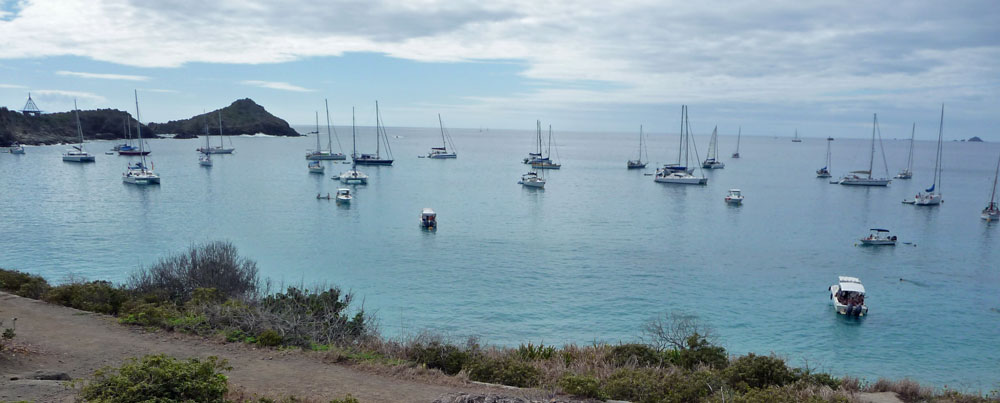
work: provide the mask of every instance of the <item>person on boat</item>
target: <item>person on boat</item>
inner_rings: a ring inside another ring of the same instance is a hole
[[[326,196],[327,199],[330,199],[331,197],[329,192]]]

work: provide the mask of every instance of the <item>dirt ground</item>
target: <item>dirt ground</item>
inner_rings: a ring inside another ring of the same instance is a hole
[[[0,316],[8,327],[12,318],[16,318],[16,351],[13,355],[8,352],[0,353],[0,401],[72,402],[77,391],[69,387],[63,381],[26,379],[38,371],[67,374],[73,379],[88,379],[96,369],[106,366],[119,366],[126,358],[161,353],[180,358],[216,356],[228,360],[233,369],[228,375],[232,386],[243,389],[250,394],[274,397],[293,395],[323,401],[340,398],[349,393],[363,402],[430,402],[444,395],[458,393],[501,393],[542,399],[542,391],[529,392],[480,386],[433,374],[378,374],[373,371],[350,366],[323,362],[321,353],[260,349],[237,343],[225,343],[204,338],[159,331],[150,332],[134,327],[118,325],[112,317],[49,304],[0,292]]]

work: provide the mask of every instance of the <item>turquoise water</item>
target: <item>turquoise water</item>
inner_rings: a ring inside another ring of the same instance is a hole
[[[866,377],[910,377],[939,386],[987,389],[1000,385],[1000,228],[978,218],[988,199],[1000,144],[947,142],[944,147],[943,206],[922,208],[899,203],[931,183],[935,142],[917,142],[913,181],[895,180],[888,188],[849,188],[813,176],[825,157],[825,140],[808,138],[797,144],[784,137],[743,137],[740,160],[730,159],[736,138],[720,136],[720,152],[727,168],[709,173],[709,185],[700,187],[658,184],[641,172],[624,169],[637,147],[636,133],[556,133],[563,170],[545,172],[549,182],[544,190],[523,189],[516,182],[527,167],[519,162],[533,146],[533,131],[451,130],[460,156],[455,160],[417,159],[441,140],[436,129],[389,128],[396,163],[391,167],[361,167],[372,178],[369,185],[356,187],[355,203],[345,208],[314,196],[335,191],[339,184],[329,178],[350,166],[327,162],[327,175],[308,174],[303,154],[315,144],[312,138],[233,137],[236,155],[217,156],[214,168],[197,165],[198,140],[153,140],[153,161],[164,182],[160,187],[138,188],[120,182],[127,158],[99,154],[95,164],[80,165],[60,162],[63,146],[29,147],[25,156],[0,154],[0,267],[25,269],[59,282],[69,276],[121,280],[133,269],[200,241],[228,239],[260,264],[264,275],[286,284],[329,282],[354,291],[367,310],[377,312],[384,333],[397,336],[427,329],[455,336],[477,335],[494,344],[634,341],[644,320],[664,311],[685,311],[716,327],[730,352],[780,353],[795,364]],[[840,274],[860,277],[869,291],[870,316],[859,322],[834,315],[826,291]],[[833,143],[833,174],[868,167],[868,142],[840,138]],[[892,229],[907,244],[891,248],[863,248],[854,245],[872,226]],[[676,137],[650,134],[650,167],[676,159]],[[906,140],[885,142],[892,175],[905,163]],[[418,229],[417,220],[423,206],[437,210],[441,227],[434,233]],[[727,188],[743,188],[746,204],[735,208],[723,203]],[[363,128],[360,152],[374,148],[373,129]],[[88,149],[102,153],[111,142],[93,142]],[[704,154],[706,132],[697,138]]]

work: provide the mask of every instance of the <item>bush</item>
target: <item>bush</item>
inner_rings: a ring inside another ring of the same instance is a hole
[[[640,366],[662,366],[666,358],[666,354],[657,351],[649,346],[641,344],[621,344],[612,347],[607,357],[608,362],[615,366],[624,366],[632,364]]]
[[[766,388],[770,386],[783,386],[797,380],[795,374],[790,371],[782,359],[772,356],[760,356],[750,353],[737,359],[726,369],[725,374],[729,384],[739,390]]]
[[[0,318],[0,329],[3,329],[3,331],[0,335],[0,351],[5,350],[12,339],[16,337],[15,328],[7,328],[2,325],[4,321]],[[12,326],[16,326],[16,317],[12,322]]]
[[[700,335],[696,333],[688,338],[687,343],[687,348],[678,351],[678,363],[683,367],[689,369],[693,369],[698,365],[706,365],[712,368],[725,368],[729,363],[727,354],[723,347],[713,345]]]
[[[180,313],[167,306],[164,306],[153,303],[143,303],[136,305],[130,305],[123,308],[119,317],[119,323],[132,325],[160,327],[170,329],[169,323],[179,317]]]
[[[545,346],[543,343],[536,346],[531,343],[526,344],[521,344],[516,352],[519,358],[526,361],[547,360],[553,356],[555,352],[555,347],[551,346]]]
[[[127,291],[121,289],[106,281],[94,281],[90,282],[76,282],[53,287],[46,292],[42,299],[48,302],[86,311],[114,315],[118,315],[122,307],[130,298]]]
[[[741,395],[735,397],[734,402],[737,403],[798,403],[802,402],[809,403],[817,403],[826,402],[826,400],[819,396],[813,395],[806,397],[799,393],[789,387],[782,387],[772,386],[767,388],[757,389],[752,389]]]
[[[599,399],[606,399],[606,397],[601,389],[600,381],[596,377],[585,375],[566,375],[559,380],[558,385],[566,393],[575,396]]]
[[[713,380],[713,373],[706,371],[691,373],[671,369],[651,368],[640,368],[636,369],[622,368],[612,373],[606,382],[604,391],[611,399],[626,400],[643,403],[648,402],[697,402],[708,396],[711,391],[708,386]]]
[[[132,273],[127,283],[128,288],[141,295],[153,295],[160,299],[170,301],[180,305],[192,299],[197,288],[214,288],[223,298],[247,299],[255,296],[259,288],[258,268],[255,261],[239,256],[237,248],[229,242],[216,241],[190,247],[187,252],[160,259],[154,266]]]
[[[276,331],[272,329],[267,329],[260,333],[257,337],[257,341],[260,345],[269,347],[273,347],[281,345],[283,340],[281,335]]]
[[[95,372],[94,379],[81,389],[81,396],[84,400],[109,403],[154,401],[158,402],[187,401],[225,403],[224,397],[228,390],[227,377],[220,372],[230,370],[225,361],[212,356],[205,360],[193,359],[180,361],[162,354],[145,356],[140,360],[131,357],[119,370],[107,367]]]
[[[538,385],[541,380],[541,371],[528,363],[512,358],[494,359],[481,355],[479,355],[471,359],[467,367],[469,378],[476,381],[500,384],[519,387],[532,387]]]
[[[330,403],[360,403],[360,401],[356,398],[349,394],[347,394],[344,398],[331,400]]]
[[[841,379],[836,378],[827,373],[814,373],[808,370],[805,370],[798,368],[792,370],[793,376],[802,382],[806,384],[820,386],[825,386],[835,390],[841,387],[842,383]]]
[[[426,344],[416,344],[410,349],[408,358],[429,368],[439,369],[446,374],[453,375],[459,373],[469,360],[470,354],[456,346],[449,344],[444,344],[438,341],[433,341]]]
[[[45,279],[39,276],[26,273],[15,270],[0,269],[0,290],[24,297],[35,299],[40,299],[49,288],[49,286]]]

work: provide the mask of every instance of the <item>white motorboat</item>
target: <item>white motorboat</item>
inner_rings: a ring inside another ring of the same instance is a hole
[[[146,165],[146,156],[149,152],[144,149],[144,143],[141,136],[141,125],[137,94],[135,90],[135,97],[137,113],[136,115],[137,131],[137,135],[139,147],[136,155],[140,157],[140,161],[133,164],[128,165],[126,171],[122,176],[123,183],[138,185],[147,185],[160,184],[161,177],[155,173],[152,164],[149,166]]]
[[[860,239],[862,245],[871,246],[895,246],[897,241],[897,237],[893,235],[890,235],[890,231],[886,229],[872,228],[868,236]]]
[[[833,139],[828,137],[827,141],[826,160],[826,165],[822,168],[817,170],[816,174],[818,178],[828,178],[832,176],[829,169],[831,165],[831,142]]]
[[[726,166],[723,162],[718,160],[718,142],[717,125],[713,130],[708,150],[708,154],[702,164],[702,168],[709,169],[721,169]]]
[[[21,144],[15,143],[9,148],[9,153],[13,154],[17,154],[21,155],[25,154],[25,150],[23,146]]]
[[[830,294],[830,298],[837,313],[842,315],[862,317],[867,315],[868,309],[865,303],[865,288],[857,277],[839,276],[838,283],[829,287]]]
[[[423,208],[421,213],[420,220],[420,224],[422,228],[429,229],[436,229],[437,225],[436,214],[433,209],[429,208]]]
[[[196,149],[196,151],[206,154],[232,154],[235,148],[226,148],[223,143],[223,131],[221,109],[218,112],[219,124],[219,128],[220,146],[208,146]]]
[[[454,150],[455,148],[452,140],[450,134],[444,129],[442,120],[440,114],[438,114],[439,120],[439,124],[442,137],[442,147],[432,147],[430,152],[427,156],[427,158],[434,159],[450,159],[457,158],[457,154]],[[451,146],[451,151],[448,150],[449,143]]]
[[[84,142],[81,122],[79,116],[79,111],[76,104],[76,100],[74,100],[74,109],[78,133],[80,142],[78,146],[74,146],[63,154],[62,160],[66,162],[95,162],[97,158],[84,150],[83,142]]]
[[[209,167],[213,166],[213,161],[210,154],[202,153],[199,157],[199,165],[207,167]]]
[[[842,185],[865,186],[886,186],[892,181],[888,178],[888,171],[887,164],[885,164],[885,173],[886,177],[880,178],[873,178],[872,174],[875,152],[875,143],[876,133],[879,133],[879,143],[881,148],[881,141],[880,130],[878,129],[877,114],[873,116],[873,131],[871,143],[870,162],[868,170],[862,170],[852,171],[850,175],[844,177],[837,182]],[[882,155],[884,156],[884,146]]]
[[[346,204],[351,202],[353,198],[350,189],[344,188],[338,188],[336,195],[336,202],[342,204]]]
[[[912,179],[912,161],[914,144],[915,128],[915,122],[912,127],[911,134],[907,164],[906,168],[900,171],[894,178],[897,179]]]
[[[986,208],[983,209],[981,213],[981,218],[988,221],[988,222],[1000,220],[1000,209],[996,200],[996,192],[998,177],[1000,177],[1000,158],[998,158],[997,166],[995,172],[993,188],[990,201]]]
[[[541,188],[545,187],[546,180],[538,175],[537,172],[532,171],[522,175],[521,179],[518,183],[526,187]]]
[[[934,181],[931,186],[924,191],[917,194],[914,199],[914,205],[925,206],[931,206],[940,205],[943,201],[941,190],[941,170],[942,172],[941,160],[943,148],[943,119],[944,107],[942,104],[939,132],[939,137],[937,146],[934,176]]]
[[[308,162],[308,169],[310,173],[323,174],[325,171],[325,167],[320,161],[316,160]]]
[[[743,203],[744,197],[742,194],[740,189],[729,189],[728,194],[724,199],[726,203],[739,205]]]
[[[646,149],[645,145],[643,129],[642,125],[640,125],[638,158],[635,160],[627,160],[627,169],[642,169],[646,167],[648,160],[648,153],[646,153]],[[643,157],[645,157],[647,161],[643,161]]]
[[[333,153],[332,150],[332,136],[336,136],[338,143],[338,147],[340,147],[339,135],[336,134],[335,127],[332,127],[329,113],[328,100],[325,100],[328,134],[328,146],[325,150],[320,148],[320,144],[318,120],[318,111],[317,114],[317,128],[315,132],[317,144],[316,149],[306,154],[306,160],[346,160],[346,156],[343,152]]]
[[[689,157],[689,153],[693,139],[690,133],[690,127],[687,112],[687,105],[682,106],[681,134],[678,158],[677,164],[668,164],[656,171],[654,181],[659,183],[707,185],[707,178],[703,176],[697,177],[692,175],[693,168],[688,168]],[[698,157],[696,152],[695,161],[697,161]]]

